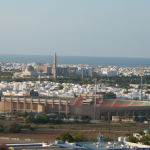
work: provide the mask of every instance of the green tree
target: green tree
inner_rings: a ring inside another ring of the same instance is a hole
[[[4,144],[2,145],[0,145],[0,150],[7,150],[7,146]]]
[[[143,144],[148,145],[149,145],[150,137],[148,136],[143,136],[141,140]]]
[[[108,117],[107,116],[103,116],[103,121],[107,121],[108,119]]]
[[[68,115],[66,117],[68,120],[69,123],[69,119],[72,117],[69,115]]]
[[[4,132],[4,130],[1,126],[0,128],[0,132]]]
[[[26,123],[34,123],[35,122],[35,118],[32,116],[28,116],[30,117],[26,117],[23,122]]]
[[[129,111],[129,113],[127,113],[126,118],[129,118],[129,123],[130,121],[130,117],[131,119],[132,115]]]
[[[34,117],[34,113],[32,112],[30,112],[29,115],[30,117]]]
[[[136,143],[137,143],[137,141],[136,137],[135,137],[131,134],[129,137],[129,142]]]
[[[59,137],[57,137],[56,140],[61,140],[65,142],[66,141],[68,141],[70,143],[74,141],[74,138],[72,137],[73,136],[68,133],[63,133],[59,135],[61,136]]]
[[[135,116],[134,119],[135,122],[140,122],[140,118],[137,116]]]
[[[79,97],[75,94],[77,93],[72,94],[75,96],[73,97]]]
[[[88,117],[89,122],[93,119],[91,118],[93,117],[89,116]]]
[[[6,132],[13,133],[17,133],[21,131],[21,126],[19,124],[15,123],[9,123],[11,124],[6,124],[4,127],[4,131]]]
[[[30,131],[33,131],[37,128],[34,127],[29,127]]]
[[[53,115],[49,117],[53,119],[51,120],[54,120],[58,117],[56,115]]]
[[[26,111],[22,113],[22,115],[25,119],[28,115],[28,114]]]
[[[21,111],[16,111],[15,114],[16,117],[21,117],[22,115]]]
[[[30,128],[30,125],[28,124],[23,124],[23,128]]]
[[[121,124],[123,117],[122,113],[119,117],[119,121]]]
[[[78,121],[76,120],[79,118],[76,114],[74,117],[74,120]]]
[[[108,137],[105,138],[104,136],[103,141],[103,142],[112,141],[114,140]]]
[[[87,139],[84,135],[83,133],[79,132],[74,132],[73,135],[75,141],[78,142],[87,141]]]
[[[84,121],[86,120],[86,117],[85,116],[81,116],[81,120]]]
[[[15,115],[15,111],[13,111],[9,114],[14,115]]]
[[[63,86],[61,85],[59,85],[58,89],[61,90],[63,89]]]
[[[59,114],[58,119],[62,120],[64,118],[61,114],[60,116]]]
[[[50,117],[48,115],[44,114],[43,115],[39,117],[41,118],[37,121],[40,123],[44,123],[43,124],[49,123],[50,119]],[[38,120],[38,117],[37,118]]]
[[[141,117],[141,122],[147,121],[147,118],[145,117]]]

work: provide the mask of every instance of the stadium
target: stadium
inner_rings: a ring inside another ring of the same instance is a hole
[[[67,115],[89,116],[91,116],[93,120],[94,118],[95,113],[94,112],[96,107],[96,120],[102,119],[103,116],[107,116],[109,120],[111,120],[113,115],[114,116],[119,116],[121,115],[126,116],[126,114],[130,112],[133,116],[145,117],[150,120],[150,102],[146,101],[128,100],[109,99],[105,99],[102,95],[98,94],[96,96],[96,105],[95,107],[94,95],[89,95],[85,94],[87,95],[80,95],[76,98],[53,97],[32,97],[28,96],[20,97],[15,97],[11,96],[7,97],[1,97],[0,106],[0,112],[3,113],[14,111],[23,111],[43,113],[49,113],[47,114],[53,113]]]

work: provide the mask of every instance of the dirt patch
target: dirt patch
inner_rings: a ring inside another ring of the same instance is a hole
[[[49,140],[54,141],[56,137],[59,137],[61,133],[67,133],[64,131],[55,131],[51,132],[38,132],[22,133],[8,134],[4,134],[4,136],[18,138],[30,139],[41,140],[39,141],[45,140]],[[108,137],[114,140],[117,140],[119,136],[122,136],[126,133],[124,132],[113,132],[109,133],[105,131],[101,131],[101,135],[102,134],[105,136],[103,137]],[[96,139],[97,139],[97,137],[99,133],[100,132],[83,132],[85,136],[86,137],[87,137],[89,141],[93,139],[93,140]],[[73,132],[68,132],[71,134],[73,134]]]

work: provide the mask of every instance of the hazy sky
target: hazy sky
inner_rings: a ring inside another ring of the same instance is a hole
[[[54,55],[55,51],[58,55],[75,56],[95,56],[118,57],[146,57],[150,58],[150,0],[0,0],[0,54],[19,54]]]

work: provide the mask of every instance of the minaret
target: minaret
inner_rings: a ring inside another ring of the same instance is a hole
[[[91,77],[93,77],[93,67],[91,67]]]
[[[84,67],[82,70],[82,78],[84,81]]]
[[[54,59],[54,79],[57,79],[57,61],[56,54],[55,52]]]
[[[71,66],[69,64],[69,78],[71,75]]]

